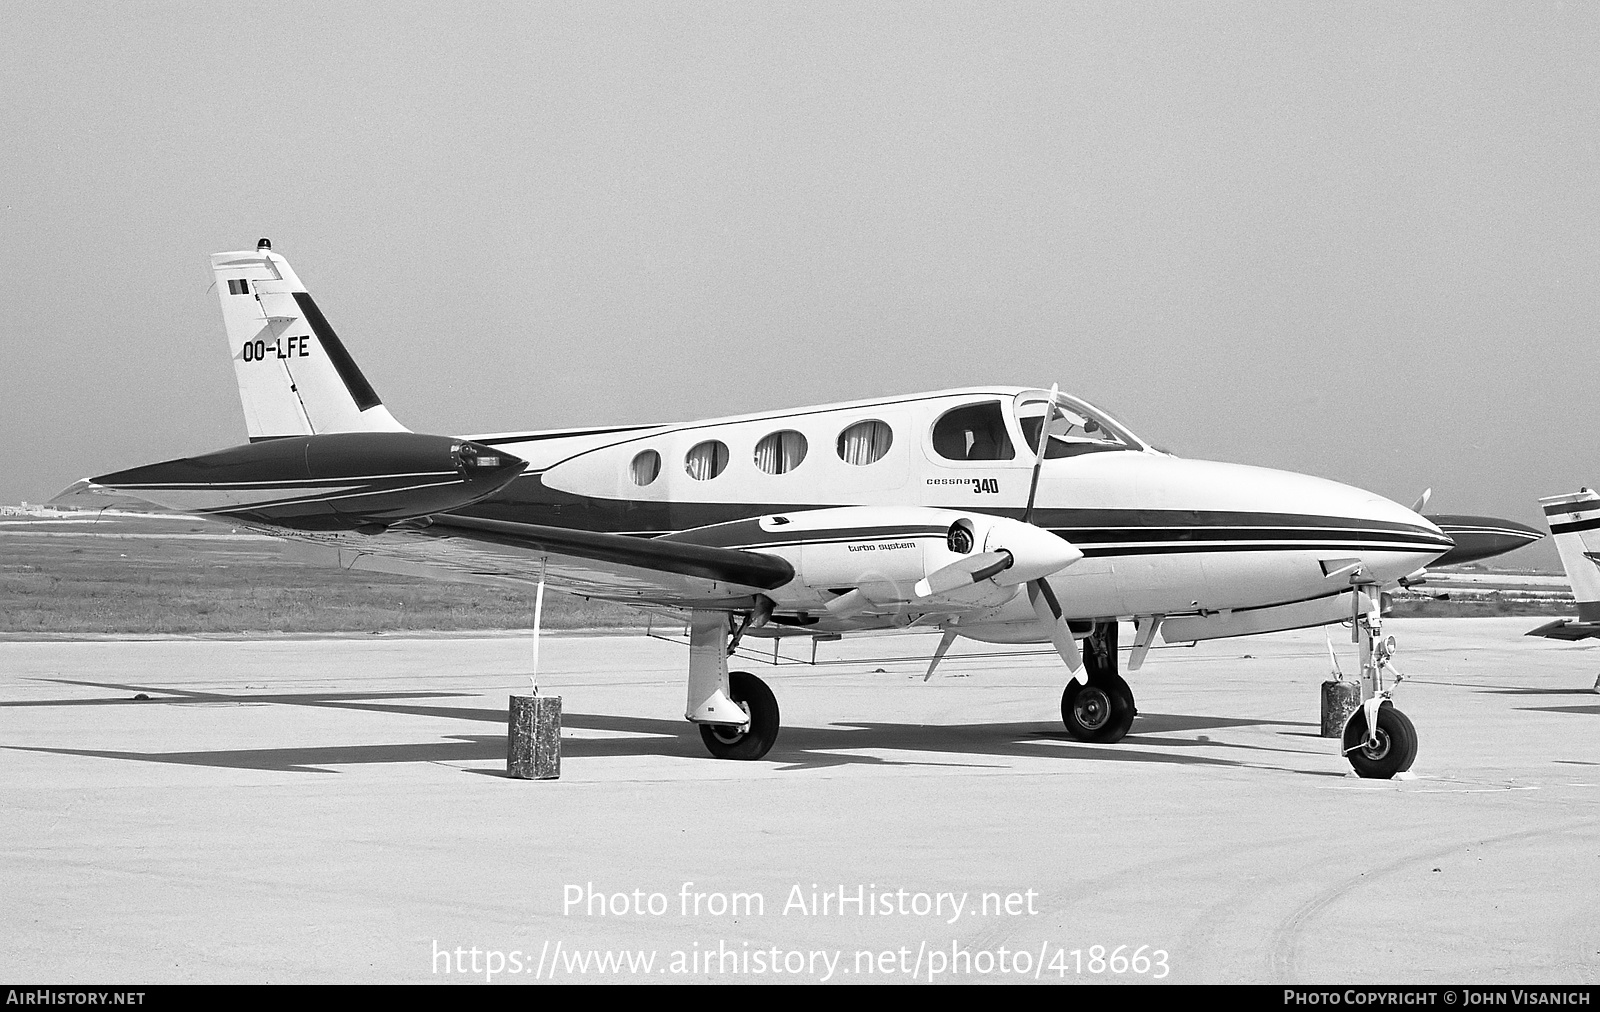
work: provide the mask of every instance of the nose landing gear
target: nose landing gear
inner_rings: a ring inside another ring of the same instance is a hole
[[[1133,695],[1125,680],[1115,673],[1092,679],[1088,684],[1072,682],[1064,690],[1061,702],[1062,720],[1068,732],[1075,740],[1097,743],[1113,743],[1122,739],[1130,728],[1135,712]]]
[[[1113,619],[1096,623],[1083,645],[1083,654],[1085,682],[1070,681],[1062,694],[1061,715],[1066,730],[1077,741],[1105,744],[1120,741],[1127,733],[1137,712],[1132,690],[1116,670],[1117,654],[1117,622]]]
[[[1417,735],[1411,720],[1387,700],[1381,700],[1376,725],[1372,733],[1368,733],[1368,719],[1364,709],[1358,709],[1347,724],[1343,736],[1344,753],[1359,776],[1366,778],[1388,779],[1409,769],[1417,753]]]
[[[1382,635],[1381,593],[1376,583],[1358,576],[1353,577],[1352,636],[1358,647],[1361,669],[1360,680],[1362,703],[1347,721],[1342,737],[1343,752],[1359,777],[1375,779],[1390,779],[1409,771],[1416,757],[1418,746],[1417,732],[1410,719],[1392,704],[1393,686],[1385,688],[1384,671],[1392,672],[1396,685],[1402,678],[1389,662],[1396,649],[1394,637]]]

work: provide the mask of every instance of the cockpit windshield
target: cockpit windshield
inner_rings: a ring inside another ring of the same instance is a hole
[[[1058,393],[1052,408],[1047,391],[1029,391],[1017,396],[1015,404],[1016,417],[1032,454],[1037,454],[1041,425],[1049,408],[1050,419],[1046,460],[1094,452],[1121,450],[1143,450],[1143,444],[1106,414],[1071,396]]]

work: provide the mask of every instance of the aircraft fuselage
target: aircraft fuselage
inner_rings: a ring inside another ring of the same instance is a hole
[[[795,585],[771,592],[779,609],[820,615],[815,631],[861,627],[863,620],[833,621],[819,609],[826,599],[823,576],[808,580],[804,562],[830,546],[849,553],[858,570],[870,552],[889,580],[937,567],[948,527],[895,513],[917,507],[1009,518],[1023,517],[1030,489],[1037,440],[1023,430],[1029,398],[1043,402],[1043,392],[998,385],[668,425],[470,437],[529,461],[528,471],[500,493],[459,513],[499,520],[676,539],[781,555],[800,565]],[[1153,450],[1103,414],[1102,438],[1067,444],[1041,467],[1032,522],[1072,543],[1084,558],[1050,579],[1067,617],[1080,620],[1157,614],[1191,622],[1187,632],[1228,636],[1255,611],[1289,608],[1257,619],[1255,626],[1323,624],[1348,614],[1348,562],[1360,561],[1366,578],[1385,584],[1414,572],[1450,548],[1452,542],[1430,522],[1403,506],[1363,490],[1292,472],[1181,458]],[[1038,639],[1037,623],[1027,602],[1013,596],[990,612],[962,618],[962,634],[986,640]],[[804,532],[792,521],[802,513],[834,507],[881,507],[881,521],[841,534],[837,526]],[[877,609],[886,624],[915,619],[915,603]],[[971,422],[952,443],[949,417]],[[853,436],[876,424],[874,447]],[[789,521],[775,525],[754,519],[777,516]]]

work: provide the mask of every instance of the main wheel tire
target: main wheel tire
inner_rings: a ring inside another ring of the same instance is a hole
[[[1098,743],[1113,743],[1121,740],[1130,729],[1136,710],[1132,693],[1125,680],[1115,673],[1103,673],[1086,684],[1077,682],[1070,683],[1063,692],[1061,703],[1062,720],[1070,735],[1080,741]]]
[[[776,741],[780,725],[779,709],[774,694],[762,680],[747,672],[729,672],[730,698],[750,716],[750,725],[743,732],[729,725],[700,724],[700,732],[708,750],[716,759],[755,760],[763,758]]]
[[[1410,718],[1386,702],[1378,709],[1376,745],[1369,747],[1365,712],[1358,708],[1346,724],[1342,741],[1346,755],[1357,774],[1363,778],[1389,779],[1410,769],[1416,757],[1418,746],[1417,734]]]

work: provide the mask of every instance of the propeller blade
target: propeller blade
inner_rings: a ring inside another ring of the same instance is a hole
[[[918,582],[913,589],[919,599],[947,593],[970,586],[997,575],[1013,565],[1014,557],[1010,552],[1002,550],[978,553],[958,560],[934,572]]]
[[[1058,384],[1053,384],[1041,423],[1026,508],[1022,519],[1023,523],[1031,523],[1040,474],[1049,443],[1049,427],[1055,413],[1058,390]]]
[[[1086,680],[1082,674],[1082,658],[1067,622],[1063,618],[1059,603],[1045,579],[1029,581],[1027,586],[1029,598],[1039,619],[1048,628],[1052,643],[1071,673],[1071,682]]]
[[[935,651],[924,678],[925,682],[929,680],[940,662],[957,637],[956,632],[947,628],[944,632],[940,642]]]
[[[1432,491],[1431,487],[1425,489],[1423,493],[1411,507],[1411,512],[1420,514],[1426,506],[1431,497]]]

